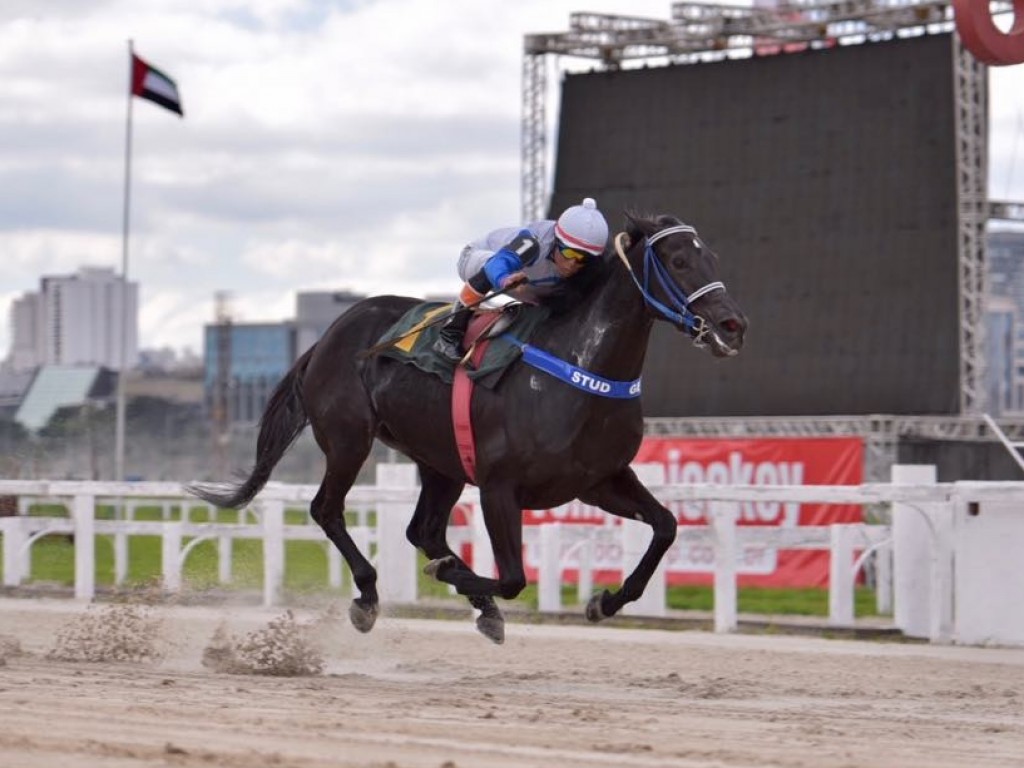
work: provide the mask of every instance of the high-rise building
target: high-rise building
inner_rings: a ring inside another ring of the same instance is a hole
[[[74,275],[46,276],[40,280],[40,291],[27,293],[13,303],[10,316],[12,332],[8,362],[14,371],[23,371],[46,365],[71,366],[100,366],[115,370],[134,367],[138,354],[138,283],[124,281],[111,267],[83,267]]]
[[[301,292],[297,294],[296,305],[296,355],[300,356],[322,337],[335,319],[360,300],[365,299],[365,295],[342,291],[324,291],[320,292]]]
[[[988,292],[986,308],[986,370],[987,410],[994,415],[1024,412],[1024,231],[995,231],[989,233],[987,241],[988,275]]]
[[[45,335],[43,331],[44,317],[42,296],[38,293],[27,293],[12,302],[10,313],[10,326],[11,330],[10,351],[7,359],[8,367],[18,373],[32,371],[45,361]]]

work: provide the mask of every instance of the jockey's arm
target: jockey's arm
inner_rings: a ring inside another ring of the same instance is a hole
[[[499,250],[484,264],[484,270],[493,288],[498,289],[506,287],[508,279],[516,273],[521,273],[523,267],[533,262],[539,253],[540,247],[539,243],[529,230],[522,230],[510,243]],[[522,275],[516,282],[521,282],[526,276]]]

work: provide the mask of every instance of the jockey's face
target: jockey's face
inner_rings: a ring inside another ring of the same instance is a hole
[[[556,247],[553,254],[553,262],[560,276],[564,279],[572,277],[575,274],[583,267],[586,255],[572,249],[566,248]]]

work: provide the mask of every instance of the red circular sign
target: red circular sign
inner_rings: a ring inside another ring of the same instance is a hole
[[[989,6],[989,0],[953,0],[956,27],[965,45],[978,60],[990,65],[1010,65],[1024,63],[1024,0],[1013,0],[1014,21],[1009,31],[1005,33],[996,27]]]

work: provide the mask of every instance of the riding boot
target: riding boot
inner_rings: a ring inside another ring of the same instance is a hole
[[[452,312],[449,317],[441,327],[438,339],[434,343],[433,350],[441,357],[453,363],[458,363],[463,357],[462,343],[470,318],[470,311],[466,310],[461,302],[457,301],[453,304]]]

